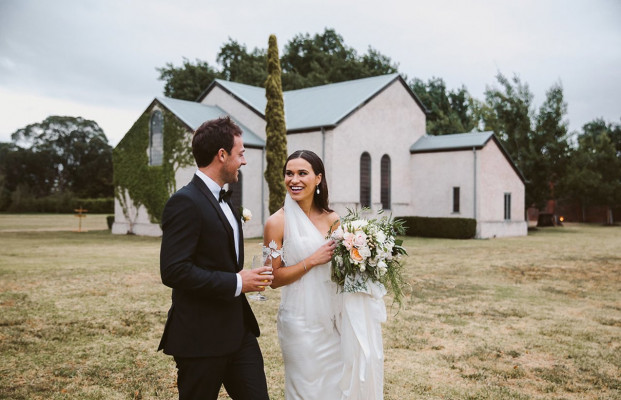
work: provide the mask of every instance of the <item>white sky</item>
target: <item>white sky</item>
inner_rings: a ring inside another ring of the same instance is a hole
[[[579,130],[584,123],[599,117],[619,124],[621,116],[621,0],[434,0],[389,0],[377,1],[355,0],[169,0],[53,0],[0,0],[0,141],[8,141],[15,130],[53,115],[79,116],[96,121],[101,126],[112,145],[116,144],[155,97],[162,95],[164,82],[158,80],[157,68],[170,62],[179,67],[184,57],[203,60],[218,68],[215,59],[220,47],[230,37],[251,48],[267,48],[268,35],[276,33],[281,49],[295,34],[320,34],[327,26],[342,35],[345,43],[362,54],[371,46],[397,63],[401,73],[427,81],[434,76],[443,78],[450,90],[465,85],[473,97],[483,100],[486,85],[495,85],[497,71],[509,77],[518,74],[534,94],[534,103],[538,108],[545,99],[545,93],[556,81],[562,83],[567,104],[570,130]]]

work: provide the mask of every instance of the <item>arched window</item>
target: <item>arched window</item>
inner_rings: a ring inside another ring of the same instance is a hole
[[[391,161],[389,156],[385,154],[381,160],[381,191],[380,195],[382,206],[382,208],[387,210],[391,209]]]
[[[371,207],[371,158],[369,153],[365,152],[361,155],[360,162],[360,201],[361,207]]]
[[[163,157],[163,116],[161,111],[156,110],[151,114],[150,127],[149,154],[149,165],[154,166],[162,165]]]
[[[231,201],[233,206],[237,211],[243,205],[242,200],[242,186],[243,188],[242,181],[243,183],[242,176],[242,172],[238,170],[238,182],[233,183],[229,183],[229,189],[232,190]]]

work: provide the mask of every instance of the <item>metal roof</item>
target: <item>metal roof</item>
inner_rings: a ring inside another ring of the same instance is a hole
[[[442,151],[472,149],[473,147],[478,148],[482,148],[490,139],[493,135],[493,132],[490,131],[486,132],[478,132],[455,134],[433,136],[435,135],[427,135],[423,136],[410,147],[410,153],[416,153]]]
[[[398,73],[343,82],[283,92],[287,132],[314,129],[322,127],[333,127],[372,98],[396,79],[401,79]],[[200,96],[199,101],[212,89],[214,84],[219,85],[232,95],[237,98],[263,117],[266,105],[265,89],[243,84],[218,79]],[[424,111],[427,111],[414,93],[410,91],[412,96]]]
[[[156,97],[155,100],[171,112],[193,131],[197,129],[203,122],[223,116],[228,115],[224,110],[216,106],[210,106],[195,102],[176,99],[165,97]],[[265,147],[265,141],[234,118],[231,115],[231,119],[242,129],[242,138],[246,147]]]
[[[522,181],[525,182],[525,178],[500,141],[499,141],[491,130],[486,132],[476,132],[455,134],[432,136],[434,135],[427,135],[423,136],[410,147],[410,154],[418,153],[439,152],[459,151],[483,148],[490,140],[494,141],[511,166]]]

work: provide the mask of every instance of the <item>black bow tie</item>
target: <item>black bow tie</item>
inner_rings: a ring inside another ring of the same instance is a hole
[[[233,191],[231,190],[226,191],[223,189],[221,189],[219,193],[218,202],[223,202],[221,201],[228,202],[231,196]]]

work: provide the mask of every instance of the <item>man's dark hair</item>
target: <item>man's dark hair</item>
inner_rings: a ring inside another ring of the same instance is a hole
[[[192,141],[192,150],[196,163],[199,168],[208,166],[221,148],[230,154],[234,144],[234,137],[243,135],[241,129],[228,116],[204,122],[194,133]]]

